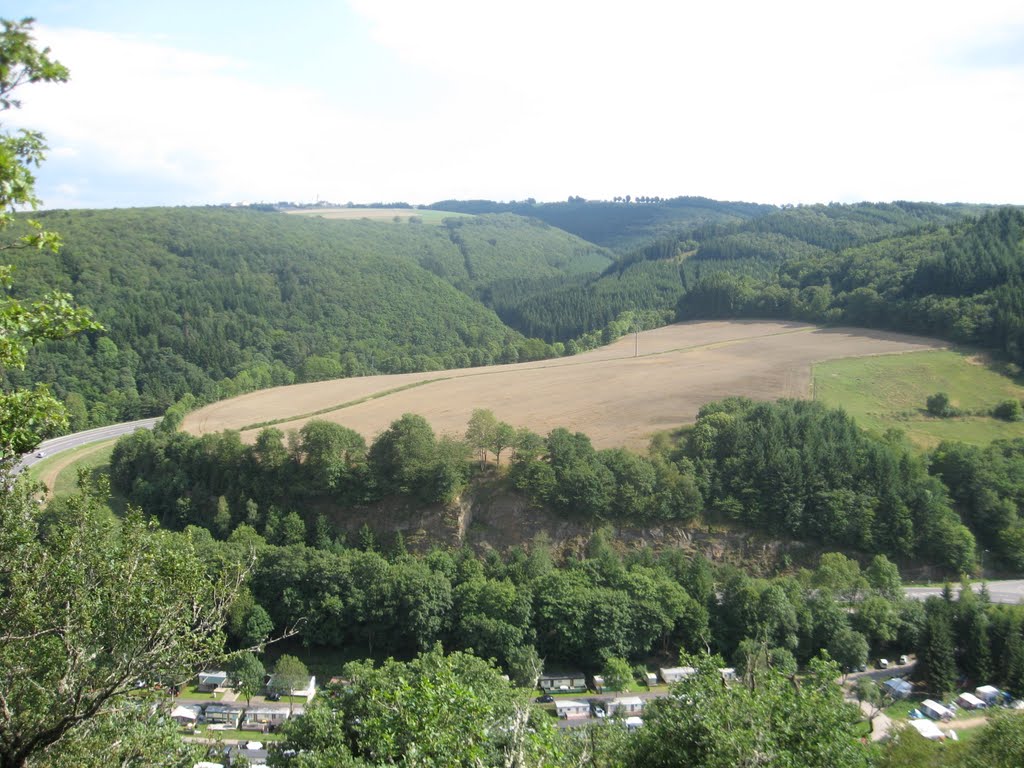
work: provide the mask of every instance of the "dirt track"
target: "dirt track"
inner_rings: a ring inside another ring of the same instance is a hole
[[[424,415],[438,432],[462,433],[473,408],[490,408],[499,419],[543,433],[559,425],[588,434],[597,447],[625,446],[642,450],[653,433],[692,422],[702,404],[735,394],[762,400],[809,396],[811,364],[838,358],[942,348],[947,345],[932,339],[857,329],[825,329],[798,323],[749,321],[684,323],[641,333],[635,358],[633,336],[624,337],[612,345],[573,357],[494,367],[335,380],[266,390],[210,405],[186,417],[184,430],[199,434],[297,416],[380,395],[318,416],[354,428],[370,440],[405,411]],[[300,418],[275,425],[284,431],[300,428],[306,419]],[[258,430],[249,430],[242,437],[251,441]]]

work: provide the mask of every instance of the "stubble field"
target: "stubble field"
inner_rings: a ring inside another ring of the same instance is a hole
[[[718,322],[680,323],[621,339],[611,345],[573,357],[501,366],[335,380],[264,390],[207,406],[187,416],[183,428],[196,435],[228,429],[241,430],[245,441],[253,441],[261,425],[271,423],[286,432],[300,428],[312,415],[353,428],[370,441],[406,411],[423,415],[439,433],[461,434],[474,408],[489,408],[500,419],[544,434],[558,426],[588,434],[597,448],[623,446],[641,451],[654,433],[692,422],[702,404],[737,394],[759,400],[809,396],[812,365],[818,361],[944,348],[946,344],[932,339],[852,328],[823,328],[792,322]]]

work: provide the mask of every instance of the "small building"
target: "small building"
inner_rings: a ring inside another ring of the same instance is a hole
[[[237,729],[242,716],[243,709],[223,704],[211,704],[206,706],[204,713],[204,719],[209,724],[221,724],[229,726],[232,729]]]
[[[200,711],[200,707],[188,705],[177,705],[170,713],[170,718],[176,721],[179,725],[187,727],[195,725],[199,718]]]
[[[661,668],[659,671],[661,678],[666,684],[671,684],[679,681],[696,673],[696,668],[688,666],[683,667]]]
[[[995,687],[990,685],[986,685],[975,688],[974,695],[984,702],[989,705],[995,704],[1002,696],[1001,691]]]
[[[267,678],[266,688],[268,692],[276,692],[297,697],[304,697],[308,703],[314,698],[316,691],[316,680],[315,676],[311,676],[305,681],[301,687],[293,688],[287,691],[278,689],[274,682],[275,676],[271,675]]]
[[[725,668],[719,668],[718,670],[722,677],[724,681],[730,682],[738,679],[737,676],[736,669],[733,667],[729,667]]]
[[[642,711],[644,704],[643,698],[635,697],[620,697],[609,702],[608,708],[609,714],[618,713],[625,715],[633,715]]]
[[[919,709],[928,717],[934,720],[946,720],[951,719],[954,715],[953,711],[940,703],[930,699],[923,701]]]
[[[648,687],[652,687],[656,685],[658,678],[656,673],[650,672],[645,673],[645,680]]]
[[[228,679],[228,674],[224,671],[203,671],[198,674],[197,691],[202,692],[212,692],[227,685]]]
[[[913,689],[912,685],[909,681],[899,678],[894,677],[883,682],[883,689],[896,700],[901,700],[909,697]]]
[[[595,674],[593,677],[593,689],[598,692],[602,691],[605,685],[605,680],[603,676]]]
[[[579,719],[588,717],[590,712],[590,707],[589,703],[572,700],[555,700],[555,706],[558,717],[564,719]]]
[[[630,716],[625,719],[624,723],[628,731],[632,731],[639,728],[643,725],[643,721],[641,717],[637,716]]]
[[[256,768],[265,767],[268,755],[268,751],[260,742],[251,742],[244,744],[240,744],[231,748],[228,755],[228,765],[234,765],[239,762],[239,758],[244,758],[243,764]],[[256,743],[260,746],[255,747]]]
[[[966,709],[976,709],[987,708],[987,703],[975,695],[969,692],[963,692],[957,698],[956,703],[960,706]]]
[[[944,740],[946,736],[932,720],[912,720],[910,724],[921,736],[927,739],[935,741]]]
[[[587,690],[586,683],[586,676],[581,672],[551,671],[540,675],[538,679],[538,685],[544,692],[583,692]]]
[[[244,730],[257,730],[265,733],[274,730],[289,718],[289,709],[284,707],[250,707],[244,713],[240,727]]]

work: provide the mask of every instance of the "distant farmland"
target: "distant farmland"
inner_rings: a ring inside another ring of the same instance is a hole
[[[734,394],[762,400],[809,396],[812,365],[817,361],[944,348],[944,343],[920,337],[848,328],[823,328],[792,322],[721,322],[678,324],[622,338],[612,345],[573,357],[502,366],[355,378],[296,385],[255,392],[205,407],[187,416],[183,429],[197,435],[227,429],[243,430],[243,438],[252,441],[261,425],[271,423],[286,432],[297,428],[314,415],[357,430],[370,440],[403,413],[412,412],[426,417],[439,433],[462,433],[473,408],[489,408],[501,420],[545,434],[557,425],[588,434],[597,447],[624,446],[642,450],[653,433],[692,422],[702,405]]]

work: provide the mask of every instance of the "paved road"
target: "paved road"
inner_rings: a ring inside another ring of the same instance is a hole
[[[1024,580],[985,581],[992,603],[1015,604],[1024,599]],[[909,587],[904,589],[909,598],[923,600],[931,596],[940,596],[943,588],[937,587]],[[981,588],[983,582],[975,582],[971,584],[973,591],[978,592]],[[959,585],[953,584],[954,595],[959,594]]]
[[[42,459],[36,454],[41,451],[45,457],[91,443],[98,442],[131,433],[139,429],[152,429],[160,418],[151,418],[136,421],[107,426],[63,436],[44,441],[32,454],[24,456],[17,469],[27,468]]]

